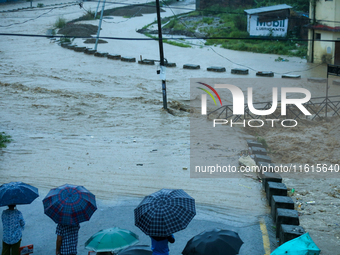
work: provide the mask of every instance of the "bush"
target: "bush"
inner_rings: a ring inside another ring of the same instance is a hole
[[[6,143],[10,143],[12,141],[11,136],[7,135],[3,132],[0,132],[0,148],[6,148]]]
[[[247,31],[247,17],[244,15],[234,15],[233,18],[234,25],[238,30],[243,31]]]
[[[65,27],[66,23],[66,19],[61,17],[59,17],[55,23],[54,26],[57,28],[61,28]]]

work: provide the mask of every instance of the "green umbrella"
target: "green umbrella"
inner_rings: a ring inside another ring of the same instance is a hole
[[[139,242],[139,236],[134,233],[128,230],[123,229],[116,227],[112,227],[114,228],[105,229],[98,232],[88,239],[85,244],[85,248],[93,251],[100,252],[115,252],[122,249],[135,244]]]
[[[284,243],[272,252],[271,255],[318,255],[320,254],[320,250],[317,246],[313,241],[309,235],[309,233],[306,233],[302,235],[289,241]]]

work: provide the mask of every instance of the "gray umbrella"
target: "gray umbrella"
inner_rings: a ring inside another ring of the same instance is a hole
[[[146,235],[152,236],[165,237],[186,228],[195,215],[196,214],[195,205],[195,200],[181,189],[163,189],[143,198],[145,199],[134,209],[135,225],[141,229]]]
[[[149,246],[145,245],[135,245],[128,247],[124,249],[119,252],[118,251],[118,255],[152,255],[152,252]]]

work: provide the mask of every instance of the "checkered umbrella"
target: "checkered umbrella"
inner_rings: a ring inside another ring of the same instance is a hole
[[[195,200],[184,191],[180,189],[176,190],[170,189],[163,189],[145,197],[138,207],[134,209],[135,225],[141,229],[146,235],[164,237],[186,228],[195,215],[196,214],[195,205]]]
[[[76,225],[84,221],[88,221],[97,208],[96,205],[95,196],[85,188],[82,186],[78,186],[66,184],[59,187],[50,190],[50,191],[44,199],[43,201],[44,209],[45,214],[49,216],[54,222],[66,225]]]

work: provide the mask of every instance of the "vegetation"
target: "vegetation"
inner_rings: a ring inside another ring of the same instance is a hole
[[[268,145],[265,139],[265,138],[258,136],[257,139],[258,142],[262,144],[265,149],[268,149],[269,146]]]
[[[62,17],[58,17],[58,18],[54,25],[56,28],[61,28],[65,27],[66,23],[66,19]]]
[[[311,1],[305,0],[269,0],[271,1],[265,0],[258,0],[254,2],[256,3],[255,9],[256,8],[267,6],[282,4],[286,4],[292,6],[295,10],[304,12],[308,12],[309,10],[309,2]]]
[[[181,47],[190,48],[191,46],[187,44],[178,42],[178,41],[169,40],[167,39],[163,39],[163,43],[165,43],[176,46]],[[159,38],[150,34],[144,34],[149,37],[157,40]]]
[[[11,136],[7,135],[3,132],[0,132],[0,148],[6,148],[6,143],[10,143],[12,141]]]
[[[44,7],[44,4],[43,3],[39,3],[38,2],[37,7],[40,8]]]
[[[240,9],[228,10],[231,8],[222,8],[218,6],[212,6],[211,8],[201,11],[195,11],[180,17],[173,17],[164,27],[169,29],[193,32],[197,32],[206,35],[204,36],[212,39],[206,39],[206,45],[219,45],[223,48],[241,51],[247,51],[259,53],[266,53],[301,57],[305,57],[307,53],[307,42],[301,42],[297,43],[296,38],[293,33],[289,33],[287,37],[275,37],[271,35],[267,37],[249,37],[249,33],[247,31],[247,18],[244,14],[244,8]]]

